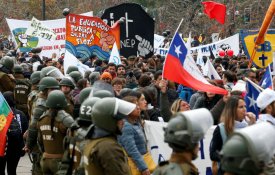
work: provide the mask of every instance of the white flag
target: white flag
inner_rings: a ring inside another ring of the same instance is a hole
[[[121,64],[121,61],[118,49],[115,41],[110,55],[109,62],[109,63],[113,63],[117,65]]]
[[[37,20],[34,16],[31,21],[31,23],[29,27],[27,29],[25,33],[26,35],[38,37],[46,39],[52,41],[56,39],[56,35],[54,31],[50,28],[42,24],[41,21]]]
[[[208,58],[204,68],[203,71],[204,71],[204,75],[208,76],[210,79],[218,79],[220,80],[221,78],[210,61],[209,58]]]
[[[90,66],[85,65],[78,60],[75,56],[68,51],[66,50],[64,58],[64,72],[66,73],[69,66],[77,66],[79,71],[80,72],[81,72],[84,77],[84,73],[88,70],[92,71],[95,69],[93,68],[88,67]]]

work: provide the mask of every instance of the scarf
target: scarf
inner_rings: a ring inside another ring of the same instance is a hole
[[[244,128],[248,126],[248,123],[244,120],[240,121],[242,122],[238,121],[235,120],[234,128],[236,129],[240,129]]]

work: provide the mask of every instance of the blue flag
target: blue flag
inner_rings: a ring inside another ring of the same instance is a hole
[[[270,68],[270,67],[269,65],[266,69],[266,70],[260,82],[259,83],[260,86],[264,89],[268,88],[273,89],[272,78]]]
[[[251,83],[248,80],[246,85],[247,91],[247,93],[245,97],[245,101],[247,110],[247,112],[251,112],[255,114],[256,115],[256,119],[258,119],[258,115],[260,111],[257,105],[256,100],[259,95],[260,91],[260,90]]]

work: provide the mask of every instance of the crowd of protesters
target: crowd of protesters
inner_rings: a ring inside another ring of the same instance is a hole
[[[135,174],[150,175],[156,167],[147,148],[147,141],[143,129],[145,120],[160,122],[168,122],[180,112],[204,108],[210,111],[215,125],[218,125],[214,132],[210,150],[210,156],[214,164],[220,165],[221,159],[218,154],[227,138],[231,136],[235,129],[243,128],[256,123],[255,114],[246,112],[246,105],[243,99],[246,90],[236,85],[245,83],[245,77],[258,84],[266,69],[249,68],[247,56],[243,54],[214,58],[210,58],[212,63],[222,80],[211,80],[205,77],[211,84],[228,90],[228,95],[222,95],[198,91],[162,78],[162,70],[165,58],[159,55],[154,55],[150,58],[146,59],[140,56],[121,57],[121,64],[117,65],[106,60],[98,59],[96,55],[92,55],[84,64],[95,70],[93,72],[88,71],[83,75],[76,66],[70,66],[64,73],[64,54],[58,56],[54,53],[51,57],[39,57],[40,50],[37,48],[28,53],[23,53],[9,48],[9,50],[3,50],[0,62],[0,90],[13,111],[15,117],[7,134],[7,147],[6,155],[0,158],[1,165],[0,174],[5,174],[6,163],[8,174],[16,174],[16,168],[20,157],[26,152],[31,155],[33,161],[32,174],[59,174],[88,172],[88,174]],[[257,105],[263,109],[261,113],[270,115],[274,125],[275,108],[268,106],[274,104],[275,99],[274,90],[269,95],[261,98],[269,98],[273,100],[263,106]],[[67,159],[72,160],[77,166],[66,165]],[[218,165],[217,171],[218,175],[224,173]],[[192,57],[196,62],[197,56],[194,52]],[[76,154],[80,151],[80,156]]]

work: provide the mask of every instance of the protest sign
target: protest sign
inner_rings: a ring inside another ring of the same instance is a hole
[[[239,34],[236,34],[232,36],[222,40],[209,44],[196,47],[193,47],[189,50],[191,50],[191,55],[193,52],[197,52],[198,54],[198,59],[202,59],[202,56],[210,56],[211,53],[210,50],[211,49],[213,53],[217,58],[218,55],[218,51],[221,50],[227,50],[229,49],[233,50],[235,56],[236,55],[239,53]],[[166,56],[168,49],[163,48],[159,48],[155,50],[155,53],[164,56]]]
[[[121,31],[120,46],[121,44],[120,54],[123,56],[128,57],[132,55],[139,55],[143,56],[147,58],[151,57],[153,55],[154,47],[154,21],[152,17],[148,15],[145,11],[140,5],[133,3],[124,3],[119,5],[105,9],[103,14],[101,17],[108,25],[112,25],[116,21],[123,17],[125,18],[125,22],[121,26]]]
[[[44,39],[49,40],[51,41],[56,39],[56,35],[54,31],[47,26],[45,26],[40,22],[42,21],[37,20],[34,16],[31,21],[31,23],[30,25],[27,29],[25,33],[25,34],[30,36],[39,37]]]
[[[66,17],[66,50],[71,52],[74,56],[88,59],[92,54],[96,55],[98,58],[108,60],[113,46],[114,42],[119,43],[120,39],[120,32],[119,23],[115,23],[113,27],[110,27],[106,24],[98,17],[89,17],[80,15],[70,14]]]
[[[56,35],[56,39],[53,41],[38,37],[26,35],[25,33],[27,29],[30,25],[32,21],[24,20],[10,19],[6,19],[7,22],[9,27],[12,34],[12,38],[14,42],[21,52],[29,52],[32,48],[37,47],[42,47],[42,51],[39,56],[51,57],[53,53],[55,53],[60,56],[64,52],[65,48],[66,30],[65,25],[66,21],[65,17],[61,19],[41,21],[40,21],[43,26],[47,26],[52,30],[53,30]],[[82,15],[89,16],[93,14],[91,12],[87,12]]]

